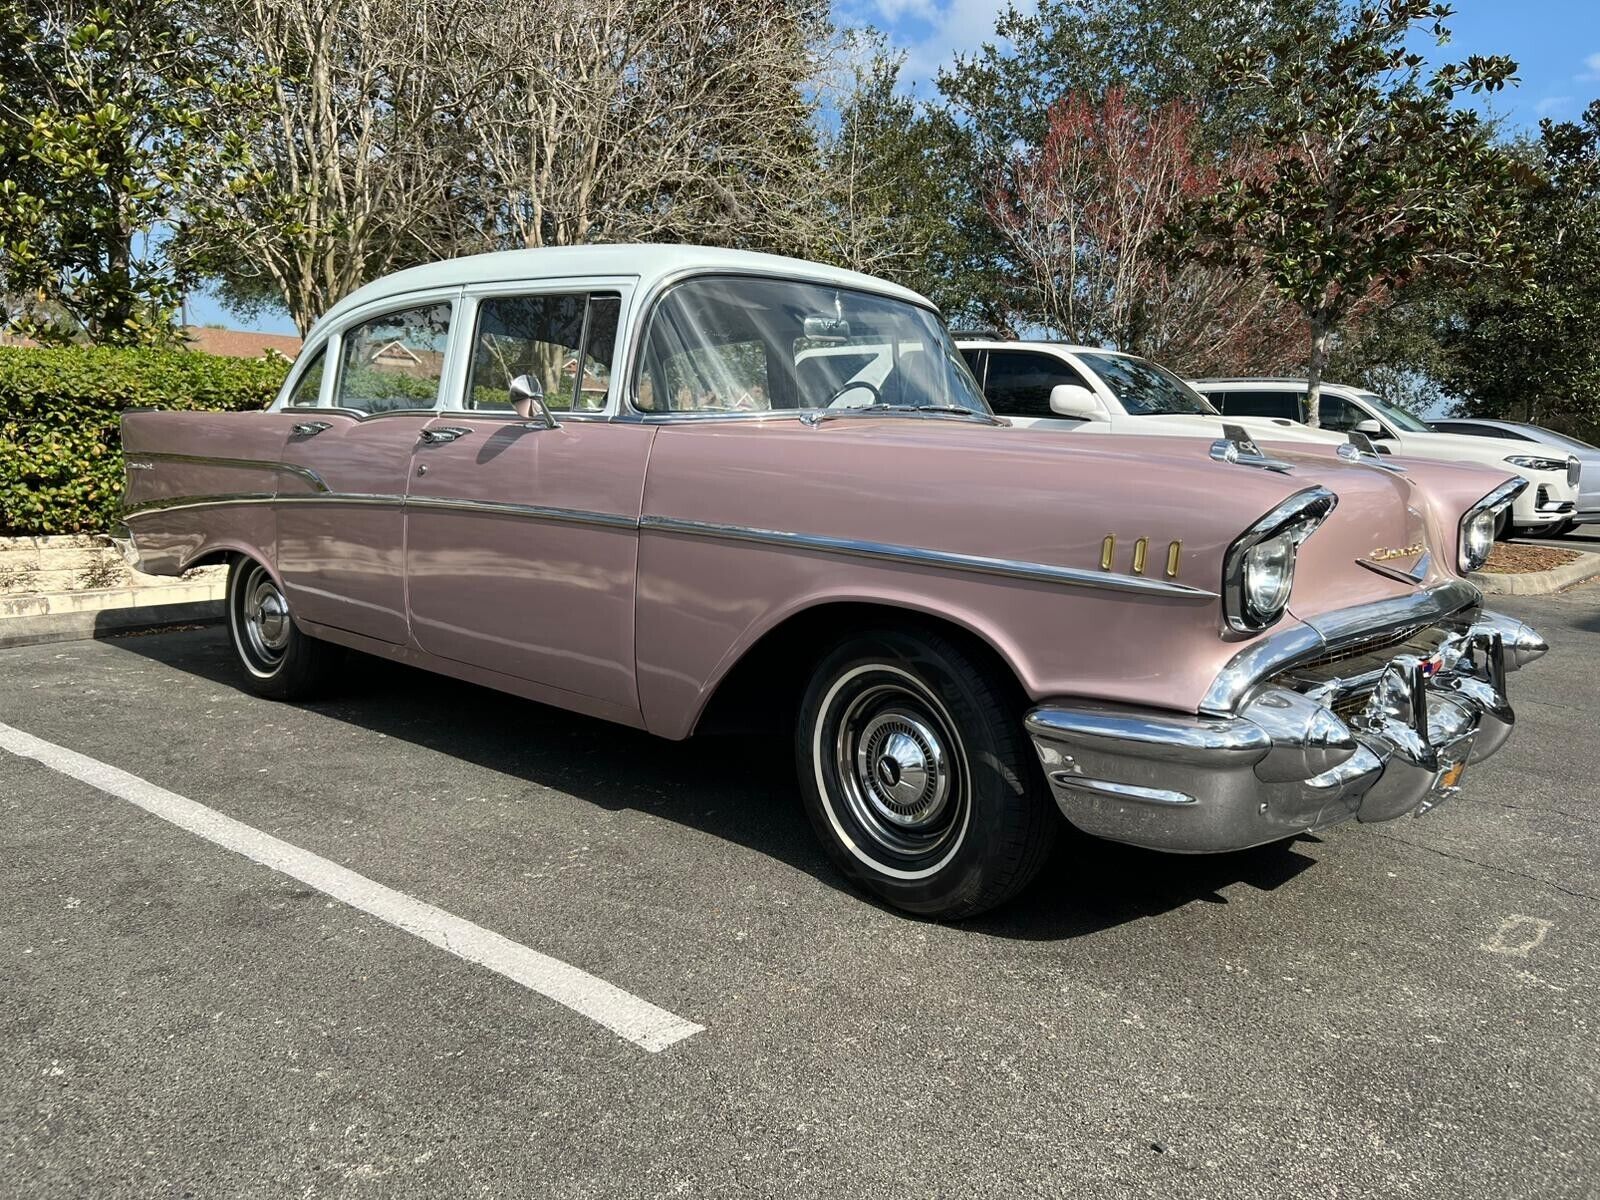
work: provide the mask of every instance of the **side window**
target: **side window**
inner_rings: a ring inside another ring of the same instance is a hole
[[[985,394],[995,412],[1001,415],[1027,417],[1049,417],[1053,415],[1049,405],[1050,391],[1059,384],[1090,385],[1069,363],[1050,355],[1032,352],[991,350],[988,354],[988,362]]]
[[[1322,428],[1339,432],[1350,432],[1359,421],[1370,419],[1365,412],[1341,397],[1323,394],[1320,400],[1319,420]]]
[[[972,373],[974,377],[981,385],[983,381],[983,363],[982,359],[983,351],[976,349],[962,349],[960,352],[968,368]]]
[[[334,406],[369,413],[436,408],[451,320],[451,306],[444,302],[386,314],[348,329],[344,335],[339,377]]]
[[[609,393],[612,359],[620,312],[619,295],[568,293],[485,298],[478,306],[477,325],[464,408],[478,411],[513,412],[508,385],[519,376],[529,376],[551,411],[598,412],[605,408]]]
[[[315,352],[309,365],[304,368],[288,398],[287,404],[291,407],[305,407],[314,406],[318,403],[325,362],[324,350],[319,347]]]
[[[1251,390],[1222,393],[1210,393],[1207,397],[1224,413],[1230,415],[1253,416],[1300,420],[1300,414],[1297,396],[1292,393]]]

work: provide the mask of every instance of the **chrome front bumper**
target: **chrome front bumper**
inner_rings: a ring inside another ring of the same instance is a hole
[[[1500,749],[1515,720],[1506,696],[1505,675],[1542,655],[1548,646],[1529,626],[1500,614],[1473,611],[1419,631],[1386,662],[1353,655],[1303,675],[1288,670],[1249,691],[1232,716],[1191,716],[1107,705],[1045,704],[1027,714],[1026,724],[1059,807],[1073,824],[1096,836],[1168,851],[1193,853],[1225,851],[1273,841],[1349,819],[1377,821],[1424,812],[1455,793],[1461,770]]]

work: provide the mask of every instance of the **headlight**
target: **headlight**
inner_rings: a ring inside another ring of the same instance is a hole
[[[1502,514],[1529,484],[1526,479],[1514,479],[1500,486],[1468,510],[1461,520],[1458,533],[1458,566],[1463,573],[1479,569],[1487,559],[1493,547],[1496,528]]]
[[[1553,471],[1565,472],[1567,468],[1567,460],[1535,455],[1514,455],[1507,457],[1504,461],[1512,466],[1528,470]]]
[[[1338,503],[1334,493],[1316,486],[1292,496],[1256,522],[1231,545],[1224,560],[1223,591],[1224,610],[1228,626],[1238,632],[1256,632],[1276,622],[1284,612],[1291,594],[1298,547],[1321,523]]]
[[[1243,583],[1246,612],[1267,618],[1280,612],[1286,604],[1293,580],[1297,544],[1289,533],[1283,533],[1257,545],[1245,552]]]

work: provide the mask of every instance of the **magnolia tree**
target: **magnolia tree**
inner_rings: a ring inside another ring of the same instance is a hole
[[[194,269],[171,234],[186,221],[189,200],[225,191],[246,173],[247,149],[228,121],[256,96],[251,74],[234,67],[195,31],[192,6],[179,0],[127,0],[116,4],[66,0],[0,0],[0,228],[0,292],[6,296],[6,327],[48,342],[87,340],[106,344],[141,345],[171,341],[177,334],[172,321]]]
[[[1014,316],[1080,342],[1109,345],[1154,357],[1183,371],[1267,370],[1276,367],[1294,312],[1279,302],[1270,280],[1209,263],[1172,257],[1164,240],[1165,227],[1189,203],[1216,192],[1224,170],[1238,177],[1258,176],[1269,168],[1270,157],[1257,148],[1240,146],[1219,157],[1204,150],[1193,107],[1176,102],[1146,108],[1131,102],[1124,88],[1112,88],[1099,103],[1076,93],[1052,107],[1038,148],[1014,150],[1002,166],[988,209],[1026,285],[1027,302]]]
[[[1426,73],[1423,58],[1407,48],[1409,35],[1421,25],[1443,45],[1450,8],[1424,0],[1362,2],[1330,43],[1313,47],[1293,36],[1282,36],[1227,58],[1225,76],[1235,89],[1261,98],[1264,139],[1280,150],[1265,170],[1233,177],[1213,194],[1188,201],[1180,225],[1200,261],[1268,274],[1280,295],[1302,313],[1309,341],[1306,365],[1309,422],[1318,425],[1321,382],[1333,340],[1373,298],[1428,273],[1442,274],[1501,264],[1512,255],[1511,161],[1492,141],[1491,130],[1477,115],[1454,104],[1462,94],[1497,90],[1512,80],[1517,64],[1502,56],[1473,56]]]

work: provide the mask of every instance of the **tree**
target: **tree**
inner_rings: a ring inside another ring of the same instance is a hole
[[[251,177],[222,192],[187,232],[187,250],[221,281],[224,296],[247,307],[270,297],[282,305],[302,333],[335,302],[379,274],[451,253],[459,235],[450,211],[461,164],[439,62],[459,50],[460,11],[437,0],[228,0],[210,11],[210,22],[218,37],[231,39],[233,56],[256,65],[271,83],[258,110],[241,116],[240,134],[249,143]]]
[[[6,326],[44,341],[140,345],[170,341],[178,335],[171,321],[193,272],[170,234],[187,219],[187,204],[231,186],[244,170],[247,151],[226,122],[252,94],[251,79],[214,54],[192,29],[192,6],[171,0],[120,0],[115,5],[69,0],[24,3],[0,0],[0,45],[6,50],[6,73],[0,81],[0,288],[9,298]]]
[[[776,0],[736,3],[731,0],[578,0],[542,10],[537,20],[499,0],[464,0],[457,48],[438,62],[453,96],[467,170],[457,187],[472,239],[481,246],[546,246],[598,241],[682,240],[777,249],[803,247],[817,209],[815,142],[806,90],[812,53],[827,29],[825,6]]]
[[[1268,279],[1168,255],[1162,242],[1165,227],[1190,200],[1214,193],[1224,170],[1239,176],[1259,174],[1270,160],[1260,149],[1241,143],[1221,157],[1205,150],[1194,106],[1175,100],[1149,109],[1136,105],[1119,85],[1097,102],[1082,94],[1069,95],[1052,108],[1044,138],[1037,148],[1018,148],[1008,156],[990,200],[990,214],[1028,285],[1013,292],[1012,324],[1039,325],[1079,343],[1102,344],[1157,358],[1181,371],[1205,373],[1272,368],[1291,314],[1278,302]]]
[[[1448,40],[1449,7],[1426,0],[1375,0],[1361,4],[1329,45],[1314,52],[1292,35],[1229,57],[1227,80],[1271,112],[1263,134],[1284,151],[1265,175],[1232,180],[1215,195],[1189,204],[1183,222],[1203,260],[1265,269],[1282,295],[1302,311],[1310,335],[1307,362],[1308,421],[1318,424],[1320,388],[1332,341],[1364,304],[1426,272],[1440,273],[1501,265],[1514,253],[1512,213],[1506,208],[1512,161],[1492,142],[1491,129],[1473,112],[1453,106],[1461,94],[1496,90],[1513,80],[1516,64],[1504,56],[1474,56],[1424,75],[1422,58],[1405,45],[1415,26],[1428,26],[1440,45]]]
[[[1527,257],[1526,274],[1510,281],[1487,280],[1463,291],[1438,323],[1438,339],[1445,356],[1444,381],[1472,415],[1518,418],[1590,432],[1600,423],[1600,100],[1596,100],[1577,122],[1542,122],[1538,143],[1530,149],[1535,169],[1522,181],[1522,233]]]
[[[880,35],[865,38],[852,33],[845,44],[844,85],[822,95],[821,109],[837,113],[837,121],[819,129],[820,173],[824,202],[818,234],[810,253],[821,260],[883,276],[930,297],[952,319],[975,323],[998,320],[1000,291],[983,273],[983,257],[973,244],[969,231],[986,219],[970,181],[978,175],[971,137],[944,112],[897,91],[904,58],[887,51]]]

